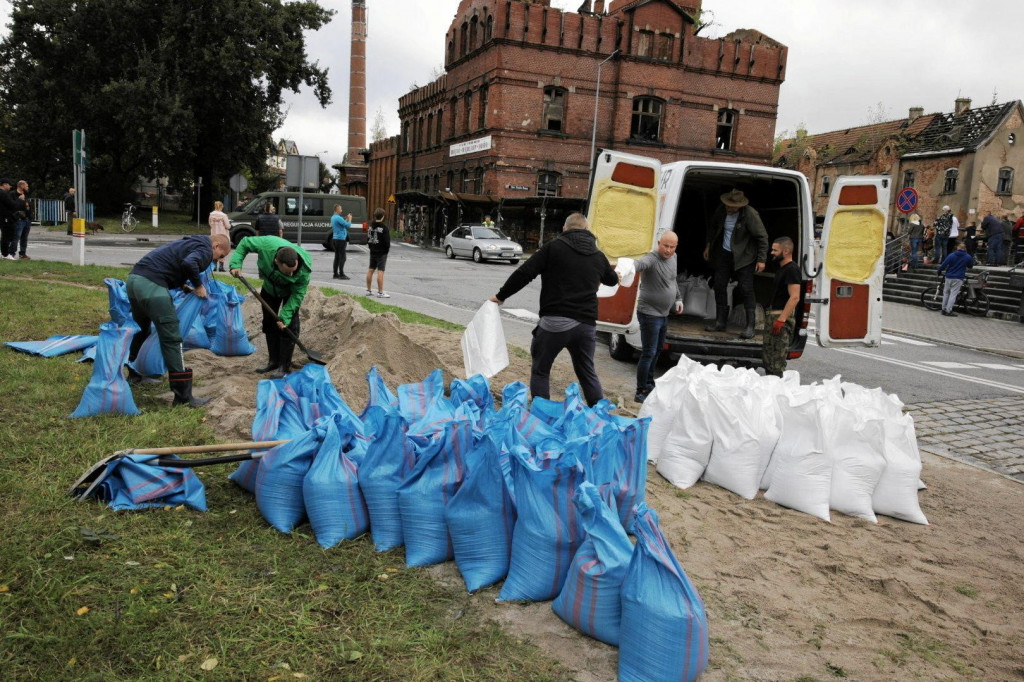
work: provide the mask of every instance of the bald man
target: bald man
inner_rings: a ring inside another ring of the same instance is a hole
[[[641,333],[642,349],[637,368],[637,387],[635,401],[642,404],[654,387],[654,373],[659,353],[665,342],[667,327],[667,318],[670,312],[677,315],[682,313],[683,305],[677,285],[677,262],[676,253],[678,238],[675,232],[669,230],[659,238],[656,249],[636,261],[636,271],[642,274],[637,313]]]

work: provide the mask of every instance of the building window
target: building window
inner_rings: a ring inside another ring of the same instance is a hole
[[[400,190],[405,192],[408,188],[408,178],[403,176],[401,180],[400,186]]]
[[[472,105],[473,95],[471,90],[465,93],[464,104],[464,132],[467,133],[471,130],[471,123]]]
[[[650,97],[638,97],[633,99],[631,130],[631,139],[648,142],[660,142],[660,130],[663,104],[660,100]]]
[[[830,192],[831,186],[831,180],[830,176],[823,176],[821,184],[821,192],[822,196],[828,196]]]
[[[432,145],[432,141],[431,137],[434,131],[434,116],[433,112],[430,112],[427,117],[424,146],[429,149]]]
[[[563,132],[564,103],[565,99],[565,90],[561,88],[549,86],[544,89],[543,102],[543,120],[544,130]]]
[[[912,170],[905,170],[903,177],[903,188],[911,188],[915,187],[916,179],[916,171]]]
[[[493,33],[493,16],[488,16],[485,23],[484,34],[483,38],[484,42],[491,40]]]
[[[468,50],[468,24],[463,22],[460,32],[460,56],[464,56]]]
[[[452,98],[450,101],[450,107],[449,134],[448,138],[454,138],[457,134],[457,119],[458,115],[457,102],[458,102],[457,98]]]
[[[674,37],[670,34],[659,34],[655,37],[653,57],[658,60],[670,61],[672,57],[673,43]]]
[[[539,173],[537,184],[537,196],[559,196],[559,181],[560,177],[558,173],[544,171]]]
[[[472,187],[468,170],[464,169],[460,173],[460,181],[461,191],[464,193],[472,193]]]
[[[734,150],[734,139],[735,127],[738,116],[738,112],[731,109],[723,109],[719,111],[716,132],[716,150]]]
[[[1008,137],[1008,144],[1012,146],[1013,145],[1015,144],[1016,138],[1015,133],[1010,133]]]
[[[650,31],[640,30],[637,35],[636,55],[640,57],[650,57],[652,54],[652,45],[654,41],[654,33]]]
[[[436,117],[436,144],[440,145],[443,140],[443,109],[438,109]]]
[[[954,193],[957,191],[958,169],[954,168],[946,169],[944,182],[943,193]]]
[[[453,186],[454,176],[453,171],[448,171],[446,177],[446,188],[445,186],[446,191],[453,191]]]
[[[477,129],[483,129],[486,127],[486,121],[488,102],[488,86],[485,85],[480,88],[480,100],[478,112]]]
[[[473,192],[476,194],[483,194],[483,178],[484,172],[482,168],[477,168],[474,173]]]
[[[998,173],[997,194],[1012,194],[1013,184],[1014,169],[1007,167],[1005,167],[1000,169]]]
[[[403,129],[402,148],[403,153],[408,153],[410,150],[410,141],[409,139],[410,135],[411,125],[408,121],[404,123]]]
[[[473,16],[470,23],[469,38],[469,52],[475,49],[477,45],[477,36],[478,20],[476,16]]]
[[[418,120],[417,133],[416,148],[421,150],[425,147],[424,126],[424,120],[421,116]]]

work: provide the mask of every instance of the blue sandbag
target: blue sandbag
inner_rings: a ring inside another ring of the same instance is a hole
[[[444,509],[456,564],[469,592],[473,592],[503,579],[508,571],[515,514],[510,493],[506,485],[499,461],[499,447],[491,436],[485,436],[465,456],[466,473],[462,484]]]
[[[282,532],[289,533],[307,518],[303,495],[303,482],[319,449],[327,429],[322,425],[311,429],[298,438],[267,451],[260,460],[254,488],[257,505],[261,513],[270,525]]]
[[[386,384],[377,367],[373,365],[367,375],[367,379],[369,391],[369,397],[367,405],[363,412],[364,416],[369,408],[374,406],[398,409],[399,405],[399,400],[390,390]]]
[[[205,488],[191,467],[175,467],[161,466],[153,463],[161,457],[157,455],[127,455],[108,464],[105,478],[98,487],[99,495],[111,508],[119,511],[151,508],[185,506],[200,511],[207,511]]]
[[[494,407],[494,400],[491,394],[489,382],[482,374],[476,374],[464,380],[456,378],[450,383],[449,392],[451,402],[456,405],[469,400],[484,412]]]
[[[618,514],[604,502],[597,487],[585,481],[578,489],[574,499],[586,536],[573,558],[564,587],[552,604],[553,610],[562,620],[588,635],[613,646],[618,646],[621,614],[621,589],[633,552],[633,546],[620,523]]]
[[[443,395],[444,387],[442,370],[436,369],[420,382],[402,385],[397,388],[399,405],[399,409],[403,417],[411,424],[421,419],[435,400]]]
[[[469,421],[446,421],[440,430],[426,437],[408,435],[416,451],[416,460],[413,468],[397,490],[398,504],[406,550],[406,563],[408,567],[434,565],[452,558],[452,546],[445,518],[445,509],[448,502],[461,485],[464,474],[463,458],[472,445],[473,426]]]
[[[80,350],[88,350],[97,344],[99,337],[94,335],[54,335],[43,341],[5,342],[5,345],[15,350],[49,358]]]
[[[304,478],[302,490],[305,508],[318,543],[325,549],[335,546],[342,540],[351,540],[367,532],[369,528],[369,518],[364,499],[358,485],[358,467],[343,451],[343,444],[351,438],[351,432],[343,433],[352,427],[340,414],[325,418],[324,438],[309,470]]]
[[[96,346],[92,345],[85,349],[84,350],[82,355],[77,362],[91,362],[95,360],[96,352]]]
[[[637,542],[622,588],[622,613],[619,644],[620,650],[618,674],[620,682],[694,681],[704,670],[708,661],[708,628],[704,604],[671,550],[659,526],[656,513],[642,505],[636,509],[633,530]]]
[[[150,334],[142,345],[136,358],[132,365],[133,369],[144,376],[155,377],[162,376],[167,370],[162,354],[158,335],[153,325]],[[194,295],[183,295],[179,293],[176,308],[179,324],[179,331],[183,339],[188,335],[197,318],[200,316],[204,300]],[[172,299],[176,297],[172,293]]]
[[[253,354],[256,350],[247,335],[242,312],[242,304],[245,299],[232,287],[225,285],[226,290],[219,292],[210,292],[208,305],[204,311],[203,324],[210,338],[210,351],[221,356],[244,356]]]
[[[119,327],[112,322],[101,324],[95,363],[91,378],[76,409],[69,417],[73,418],[86,417],[107,414],[137,415],[141,413],[136,406],[129,386],[123,374],[123,366],[128,355],[131,338],[135,331],[135,327]]]
[[[371,532],[375,548],[379,551],[387,551],[403,545],[404,541],[397,497],[397,489],[415,464],[413,449],[406,436],[408,426],[404,418],[396,411],[373,405],[367,412],[363,421],[371,420],[379,424],[374,440],[368,446],[363,461],[358,470],[358,481],[368,508]]]
[[[120,326],[130,326],[130,323],[134,323],[131,312],[130,302],[126,290],[126,285],[125,281],[114,278],[105,278],[104,281],[108,289],[109,314],[112,322]]]
[[[571,451],[550,451],[536,457],[525,456],[521,448],[511,452],[511,465],[514,484],[517,519],[514,527],[509,572],[499,595],[499,601],[542,601],[552,599],[561,592],[571,560],[583,539],[578,517],[572,499],[584,476],[583,469]]]
[[[579,438],[590,445],[590,454],[581,454],[580,459],[584,466],[587,480],[614,498],[623,529],[632,526],[634,505],[644,502],[647,470],[647,455],[646,446],[651,417],[625,421],[625,427],[615,420],[603,420],[599,431],[593,436]]]

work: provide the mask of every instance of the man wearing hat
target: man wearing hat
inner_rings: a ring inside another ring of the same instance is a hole
[[[913,213],[910,218],[908,233],[910,248],[910,267],[916,267],[919,263],[919,256],[924,239],[924,225],[921,221],[920,217],[917,213]]]
[[[722,204],[713,216],[704,253],[705,260],[713,261],[716,310],[716,321],[704,327],[706,331],[726,331],[729,311],[728,284],[734,274],[738,281],[744,304],[746,324],[740,338],[753,339],[756,319],[756,302],[754,294],[753,275],[764,271],[769,245],[768,235],[757,211],[749,206],[749,201],[741,190],[734,189],[720,197]]]

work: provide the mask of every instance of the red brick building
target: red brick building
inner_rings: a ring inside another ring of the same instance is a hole
[[[771,160],[779,90],[785,76],[787,48],[753,30],[741,30],[715,41],[693,34],[701,0],[621,0],[584,2],[579,12],[565,12],[549,6],[549,0],[462,0],[446,36],[445,75],[399,99],[400,131],[395,192],[401,211],[422,217],[422,238],[437,243],[455,225],[493,215],[507,232],[530,247],[559,230],[566,214],[581,207],[587,194],[592,144],[669,160],[700,159],[766,164]]]

